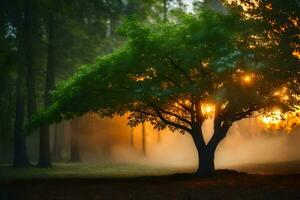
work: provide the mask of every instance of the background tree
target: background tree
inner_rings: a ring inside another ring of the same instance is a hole
[[[14,91],[14,85],[16,89],[14,93],[7,93],[9,98],[6,96],[2,96],[2,100],[4,104],[9,105],[15,102],[15,107],[6,107],[7,111],[4,115],[7,120],[3,120],[3,136],[10,133],[7,131],[13,130],[13,167],[28,167],[29,163],[25,138],[24,128],[26,95],[24,86],[25,84],[24,74],[26,73],[25,62],[26,64],[26,58],[25,54],[26,50],[26,45],[25,32],[27,25],[26,16],[22,17],[26,10],[25,5],[21,2],[13,2],[5,1],[1,10],[1,46],[6,47],[1,55],[1,72],[10,72],[11,74],[2,80],[7,83],[15,81],[15,84],[10,85],[6,85],[10,91]],[[14,129],[10,129],[10,121],[14,118]],[[14,97],[16,101],[8,102]],[[5,90],[2,90],[1,95],[5,94]],[[15,112],[15,115],[11,114]]]
[[[139,1],[135,0],[125,1],[86,1],[78,0],[70,2],[62,1],[57,5],[57,1],[50,1],[46,0],[40,1],[31,0],[21,1],[10,1],[4,0],[1,5],[0,11],[1,59],[0,63],[1,67],[0,71],[1,79],[0,104],[2,112],[0,114],[1,121],[0,128],[1,145],[0,146],[0,159],[6,162],[10,162],[12,157],[13,138],[14,130],[13,125],[16,115],[16,106],[15,102],[18,94],[16,89],[19,65],[23,67],[22,94],[25,98],[24,119],[25,122],[31,118],[32,113],[45,106],[45,97],[49,100],[48,96],[51,89],[60,81],[70,76],[77,68],[83,64],[95,62],[98,56],[112,51],[112,49],[120,46],[124,41],[115,30],[119,27],[125,17],[131,15],[137,15],[145,20],[149,20],[161,11],[156,6],[162,1],[155,0]],[[31,160],[35,161],[38,157],[39,147],[42,162],[45,167],[50,166],[50,146],[48,145],[51,140],[47,135],[48,128],[44,127],[40,132],[41,138],[41,144],[40,148],[38,135],[32,134],[27,138]],[[59,147],[59,141],[64,134],[57,134],[62,130],[57,130],[53,147]],[[27,144],[24,140],[23,144]],[[26,137],[21,137],[25,140]],[[50,130],[50,137],[52,133]]]

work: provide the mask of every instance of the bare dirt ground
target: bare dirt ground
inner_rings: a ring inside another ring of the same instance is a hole
[[[241,200],[254,199],[276,199],[280,200],[285,199],[300,199],[300,175],[252,175],[223,170],[218,172],[214,177],[208,178],[193,177],[189,175],[176,175],[130,178],[66,178],[23,180],[13,180],[0,182],[0,200],[77,200],[85,199],[83,200],[138,199],[148,200],[157,199],[187,200],[200,199],[228,199],[232,200],[237,199]]]

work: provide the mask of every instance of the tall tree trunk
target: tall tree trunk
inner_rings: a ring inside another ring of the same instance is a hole
[[[48,50],[47,65],[46,74],[45,95],[45,106],[49,106],[51,104],[50,97],[50,91],[54,89],[55,76],[55,72],[54,67],[55,63],[54,58],[55,60],[54,43],[54,18],[53,13],[51,12],[48,19]],[[51,165],[50,145],[49,130],[49,125],[45,125],[40,128],[40,134],[39,161],[38,166],[41,167],[50,167]]]
[[[36,102],[35,85],[35,76],[33,64],[33,35],[34,31],[33,24],[33,19],[32,4],[31,0],[27,0],[25,6],[25,16],[24,21],[25,19],[24,32],[25,52],[26,76],[27,96],[28,118],[30,119],[32,115],[36,112],[37,106]]]
[[[131,128],[130,131],[130,144],[133,149],[134,146],[134,131],[133,130],[135,129]]]
[[[78,118],[74,118],[71,122],[70,143],[70,162],[80,162],[80,147],[79,143],[80,131],[79,122],[80,124],[80,118],[76,117]]]
[[[145,127],[145,123],[142,123],[142,150],[144,155],[146,155],[146,138]]]
[[[58,161],[62,160],[62,154],[61,156],[62,150],[62,142],[63,142],[62,140],[63,138],[61,134],[63,134],[63,131],[59,131],[63,128],[62,124],[55,124],[54,127],[53,139],[52,154],[54,159]]]
[[[166,22],[167,18],[167,1],[169,0],[163,0],[163,18]]]
[[[25,111],[25,97],[24,92],[22,87],[23,85],[23,75],[22,70],[18,69],[18,74],[16,88],[16,108],[15,113],[16,111],[15,119],[15,123],[14,136],[13,141],[14,139],[14,150],[13,163],[13,167],[29,167],[30,164],[28,158],[27,148],[26,144],[24,131],[23,127]],[[21,68],[21,66],[18,67]]]
[[[160,143],[161,143],[161,134],[158,130],[157,132],[157,142]]]

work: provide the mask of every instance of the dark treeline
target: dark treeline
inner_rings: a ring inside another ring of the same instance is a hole
[[[0,10],[0,140],[0,162],[11,163],[16,167],[27,167],[35,163],[40,167],[50,167],[52,160],[62,160],[63,133],[68,127],[71,132],[78,129],[76,122],[57,124],[52,127],[44,126],[31,133],[27,132],[24,126],[36,111],[51,103],[51,97],[50,93],[60,81],[68,77],[79,67],[85,64],[92,63],[97,57],[107,53],[122,44],[122,39],[118,34],[117,29],[125,18],[132,15],[144,20],[153,20],[159,16],[163,19],[168,17],[168,12],[172,9],[185,9],[185,4],[180,0],[100,0],[96,1],[86,0],[61,1],[57,0],[2,0]],[[76,133],[70,139],[70,161],[79,161],[80,157]]]

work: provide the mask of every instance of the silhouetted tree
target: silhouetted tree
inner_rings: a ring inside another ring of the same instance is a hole
[[[80,143],[79,145],[80,137],[80,130],[81,132],[80,125],[80,118],[76,118],[71,121],[70,128],[71,128],[70,135],[71,140],[70,141],[70,162],[80,162]]]

